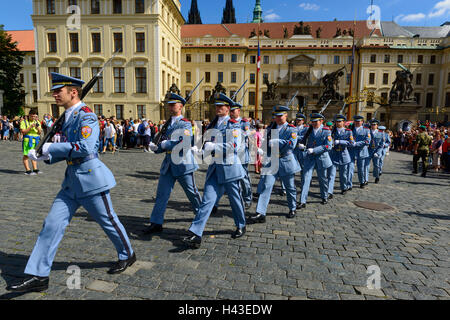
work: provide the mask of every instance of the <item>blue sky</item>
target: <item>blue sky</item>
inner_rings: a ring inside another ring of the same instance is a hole
[[[370,0],[261,0],[265,22],[274,21],[327,21],[335,19],[342,20],[353,20],[356,16],[358,20],[366,20],[369,15],[365,12],[370,5]],[[394,20],[401,25],[430,26],[437,26],[450,19],[450,0],[374,0],[374,4],[380,7],[381,20]],[[15,0],[11,1],[0,0],[0,24],[4,24],[6,30],[17,30],[32,29],[32,21],[30,16],[32,12],[32,0]],[[220,23],[226,0],[198,0],[199,7],[203,23]],[[252,19],[252,15],[255,0],[234,0],[237,22],[244,23]],[[187,18],[191,0],[181,0],[183,17]]]

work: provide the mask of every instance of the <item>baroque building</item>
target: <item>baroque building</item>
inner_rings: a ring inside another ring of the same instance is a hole
[[[57,115],[63,111],[55,106],[49,90],[50,86],[49,72],[54,71],[82,78],[87,82],[115,52],[119,51],[110,65],[106,66],[103,76],[85,100],[98,114],[120,118],[146,117],[155,121],[165,117],[162,101],[174,82],[185,96],[203,78],[204,80],[186,107],[186,116],[196,120],[211,118],[210,98],[214,90],[225,89],[230,96],[248,79],[246,86],[237,96],[237,100],[242,100],[244,116],[263,118],[268,85],[277,84],[277,100],[284,103],[298,90],[298,97],[294,102],[292,116],[299,107],[306,107],[305,113],[320,109],[324,90],[323,78],[339,70],[343,73],[336,84],[341,97],[356,96],[364,90],[387,100],[401,65],[412,73],[413,101],[395,108],[391,108],[364,101],[351,105],[351,114],[359,113],[370,119],[375,114],[382,123],[392,127],[404,120],[448,121],[450,104],[450,24],[434,27],[405,27],[392,22],[381,22],[381,29],[369,30],[365,21],[328,21],[226,24],[184,24],[179,0],[107,0],[103,1],[89,0],[33,0],[33,16],[34,30],[24,31],[9,31],[19,44],[19,49],[26,52],[22,75],[24,87],[27,93],[26,106],[38,108],[40,116],[46,113]],[[79,29],[68,28],[72,12],[67,12],[68,4],[80,6],[81,14]],[[258,44],[258,33],[261,52],[261,67],[258,92],[256,88],[256,68]],[[352,44],[355,43],[354,72],[351,78]]]
[[[182,27],[182,92],[189,91],[201,78],[205,78],[194,100],[207,102],[218,81],[230,92],[237,90],[245,80],[249,80],[246,86],[248,90],[244,99],[244,115],[261,119],[264,112],[262,104],[255,106],[256,96],[261,103],[267,90],[267,83],[277,82],[280,89],[279,99],[286,101],[298,90],[300,95],[296,102],[296,108],[303,106],[306,100],[308,111],[319,110],[319,100],[323,92],[322,78],[326,75],[341,69],[343,74],[338,83],[341,96],[346,97],[350,94],[350,79],[353,83],[352,97],[365,89],[384,99],[389,99],[389,93],[396,78],[397,71],[402,70],[398,63],[410,70],[413,76],[414,115],[404,115],[405,120],[421,119],[448,121],[450,102],[449,38],[450,26],[445,25],[438,27],[403,27],[393,22],[382,22],[382,28],[372,32],[363,21],[323,21],[321,22],[298,22],[262,23],[258,26],[252,23],[242,24],[225,24],[194,26],[188,25]],[[377,104],[362,102],[351,106],[353,115],[358,112],[370,119],[376,112],[381,122],[392,126],[401,120],[384,107],[379,109]],[[258,31],[261,51],[260,87],[256,93],[256,70],[258,39]],[[355,53],[353,79],[351,79],[351,65],[353,49],[353,34],[355,38]],[[195,117],[208,117],[209,113],[202,107],[203,114]]]
[[[33,0],[33,14],[34,34],[36,53],[38,104],[39,114],[49,113],[57,115],[63,111],[55,105],[51,96],[49,72],[58,72],[89,81],[116,52],[115,57],[105,69],[98,83],[84,100],[90,106],[98,113],[107,116],[114,115],[118,118],[145,117],[156,119],[160,117],[161,103],[168,88],[174,83],[180,86],[181,61],[181,27],[185,21],[181,14],[179,0],[138,0],[134,1],[124,0]]]

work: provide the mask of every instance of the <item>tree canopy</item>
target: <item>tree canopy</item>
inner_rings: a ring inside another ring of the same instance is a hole
[[[4,91],[3,97],[4,105],[2,111],[3,114],[13,116],[23,114],[23,105],[26,94],[19,80],[19,74],[22,69],[22,65],[24,58],[24,53],[19,51],[17,47],[17,43],[13,42],[12,37],[4,30],[4,26],[0,24],[0,89]]]

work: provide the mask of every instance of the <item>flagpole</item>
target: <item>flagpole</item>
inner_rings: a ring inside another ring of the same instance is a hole
[[[356,30],[356,14],[355,12],[354,29],[353,39],[352,52],[352,60],[351,73],[350,80],[349,93],[349,97],[353,96],[352,95],[353,87],[354,68],[356,52],[355,44]],[[351,117],[352,111],[352,105],[350,102],[348,105],[347,118],[347,119],[349,122]]]
[[[255,122],[258,118],[258,112],[259,98],[258,100],[259,94],[259,62],[258,62],[260,50],[259,41],[259,34],[260,30],[259,28],[260,26],[258,22],[257,38],[258,40],[258,49],[256,61],[256,70],[257,68],[256,75],[256,84],[255,103]]]

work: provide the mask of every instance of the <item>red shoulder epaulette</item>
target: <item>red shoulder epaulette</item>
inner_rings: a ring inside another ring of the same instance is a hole
[[[324,125],[323,129],[326,130],[330,130],[329,127],[325,127]]]
[[[181,120],[186,122],[190,122],[191,121],[185,118],[182,118]]]
[[[233,123],[237,123],[238,122],[234,119],[230,119],[229,122]]]
[[[84,106],[80,109],[83,111],[87,113],[92,113],[92,111],[88,106]]]
[[[287,125],[290,127],[296,128],[294,125],[290,124]]]
[[[243,122],[248,122],[248,120],[244,119],[240,120]]]
[[[347,128],[346,127],[346,131],[353,131],[351,129]]]

